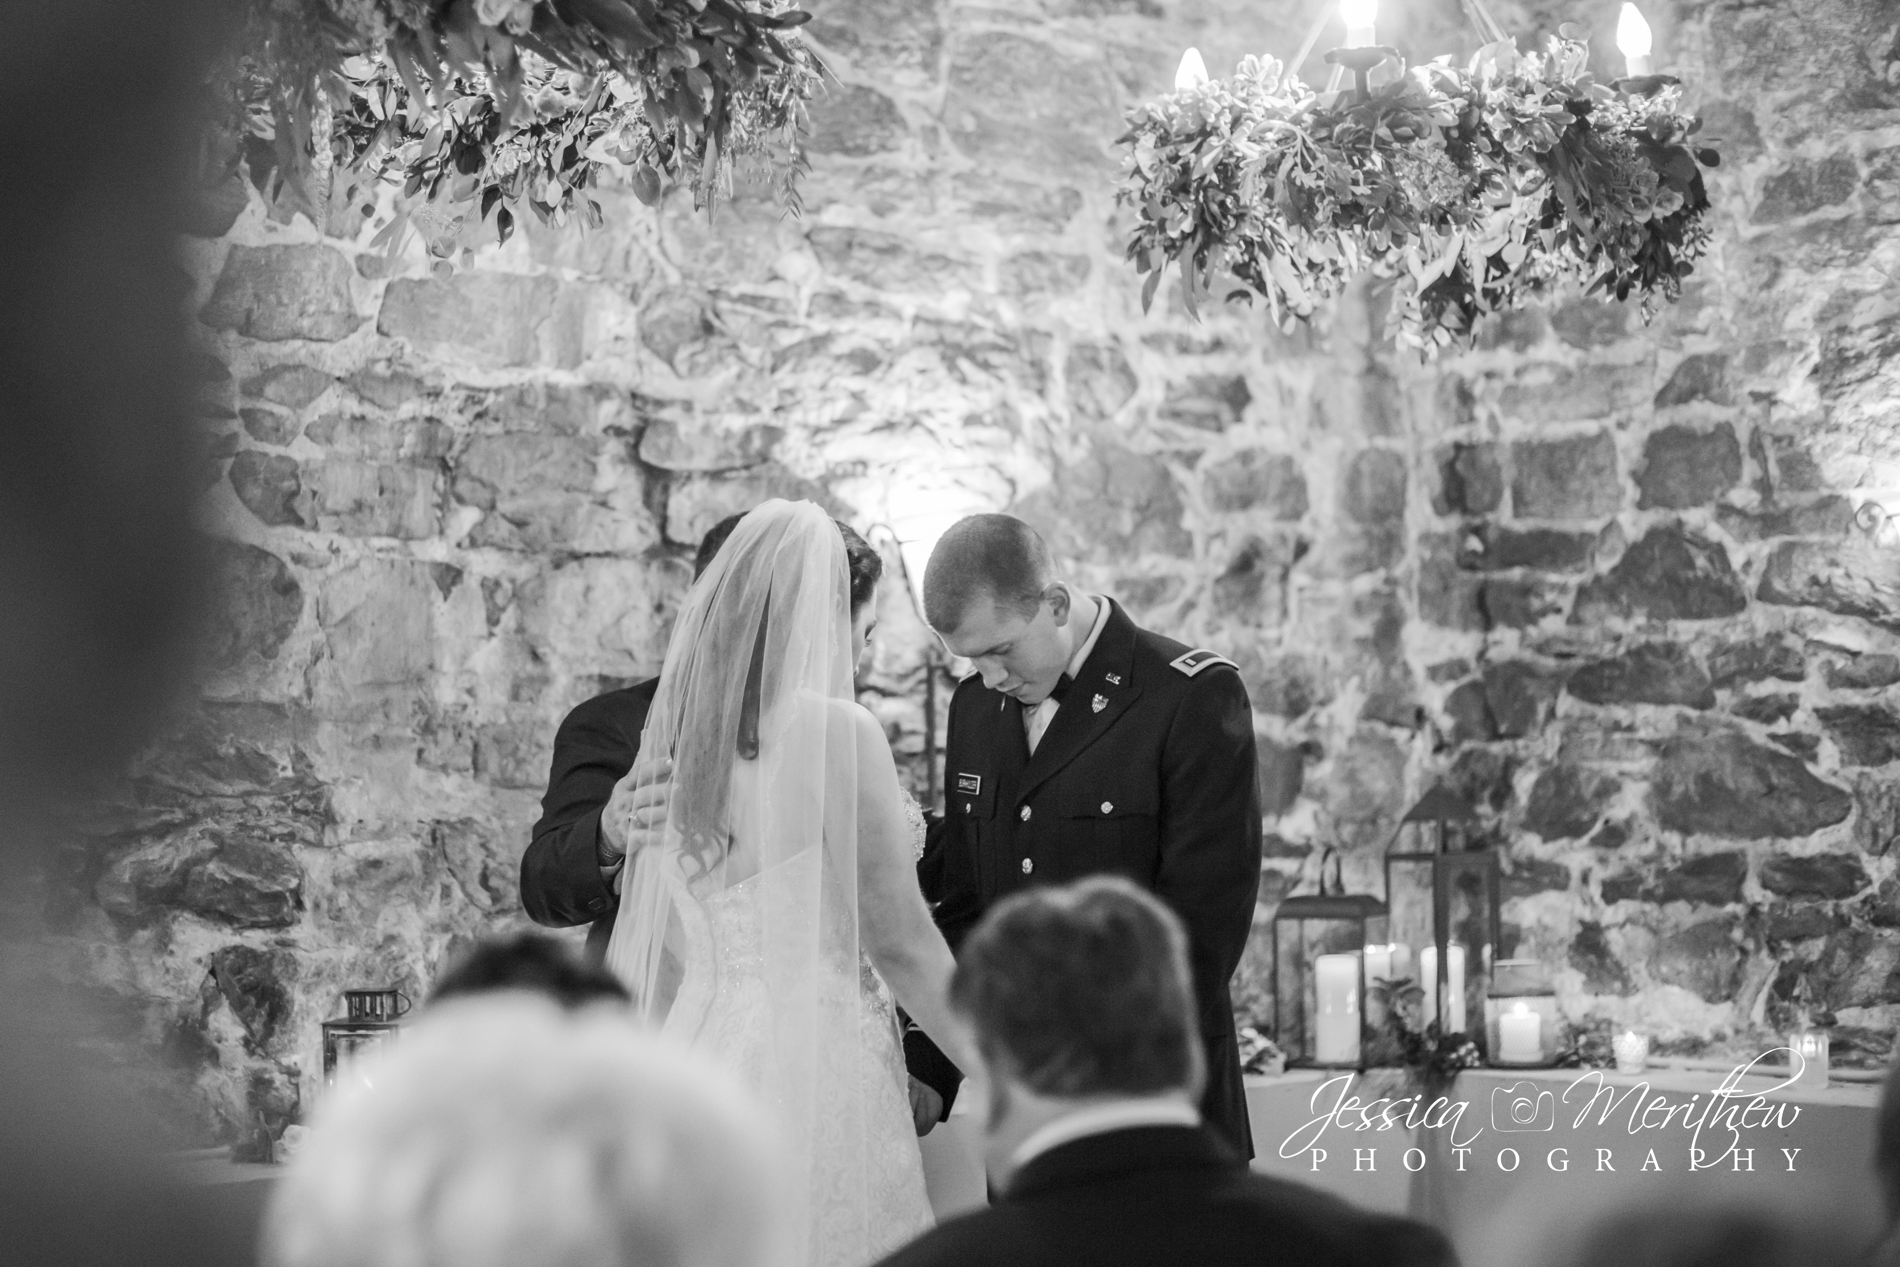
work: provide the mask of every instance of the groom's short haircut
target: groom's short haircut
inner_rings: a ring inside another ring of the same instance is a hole
[[[995,906],[963,943],[950,989],[952,1005],[971,1022],[985,1060],[1037,1094],[1066,1098],[1153,1094],[1184,1089],[1198,1099],[1205,1081],[1205,1058],[1199,1037],[1185,932],[1178,918],[1158,900],[1123,877],[1096,876],[1066,886],[1035,889],[1011,897]]]
[[[1006,514],[982,514],[965,517],[950,528],[935,546],[926,567],[923,590],[926,620],[940,634],[954,634],[972,605],[982,597],[990,597],[999,607],[1013,608],[1026,616],[1033,616],[1052,577],[1049,551],[1041,536],[1024,521]]]

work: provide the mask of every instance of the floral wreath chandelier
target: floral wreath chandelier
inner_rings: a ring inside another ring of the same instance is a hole
[[[1278,325],[1290,331],[1362,271],[1393,279],[1392,337],[1426,356],[1470,345],[1480,317],[1512,309],[1566,279],[1618,301],[1638,296],[1646,321],[1661,302],[1673,302],[1708,242],[1708,198],[1700,167],[1719,163],[1717,151],[1695,140],[1701,120],[1681,112],[1679,80],[1651,72],[1649,28],[1633,4],[1624,4],[1617,35],[1626,75],[1603,84],[1588,69],[1587,31],[1566,23],[1542,53],[1520,53],[1478,0],[1465,3],[1485,43],[1464,68],[1444,57],[1413,67],[1375,38],[1375,0],[1340,0],[1347,44],[1324,55],[1334,69],[1325,88],[1310,87],[1297,77],[1331,14],[1321,14],[1291,65],[1249,55],[1229,79],[1210,79],[1196,49],[1183,56],[1173,93],[1129,110],[1120,198],[1138,213],[1125,253],[1147,277],[1142,294],[1146,311],[1169,262],[1180,265],[1190,315],[1213,293],[1235,302],[1262,299]]]

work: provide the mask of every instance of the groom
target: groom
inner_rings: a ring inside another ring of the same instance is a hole
[[[1017,890],[1103,872],[1125,875],[1169,903],[1188,929],[1200,1034],[1207,1051],[1207,1088],[1200,1105],[1204,1121],[1248,1158],[1253,1154],[1228,985],[1250,933],[1261,863],[1261,830],[1252,711],[1233,662],[1138,628],[1112,599],[1084,593],[1056,576],[1041,536],[1017,518],[994,514],[968,517],[947,531],[930,556],[924,579],[925,618],[953,654],[969,658],[977,671],[960,683],[950,703],[945,757],[945,818],[919,871],[953,951],[991,905]]]

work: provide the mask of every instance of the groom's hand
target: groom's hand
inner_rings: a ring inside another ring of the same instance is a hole
[[[912,1075],[909,1079],[909,1098],[916,1134],[920,1137],[927,1135],[942,1118],[943,1101],[939,1093]]]
[[[599,861],[604,870],[618,868],[625,857],[657,839],[664,824],[672,770],[672,760],[663,758],[653,760],[641,759],[617,782],[601,815]]]

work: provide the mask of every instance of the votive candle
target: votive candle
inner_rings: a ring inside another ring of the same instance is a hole
[[[1533,1063],[1542,1059],[1541,1030],[1541,1017],[1520,1000],[1509,1011],[1498,1016],[1499,1032],[1499,1050],[1496,1057],[1502,1062]]]
[[[1649,1048],[1649,1039],[1647,1035],[1637,1033],[1632,1030],[1616,1036],[1613,1041],[1616,1070],[1623,1073],[1639,1073],[1645,1071]]]

